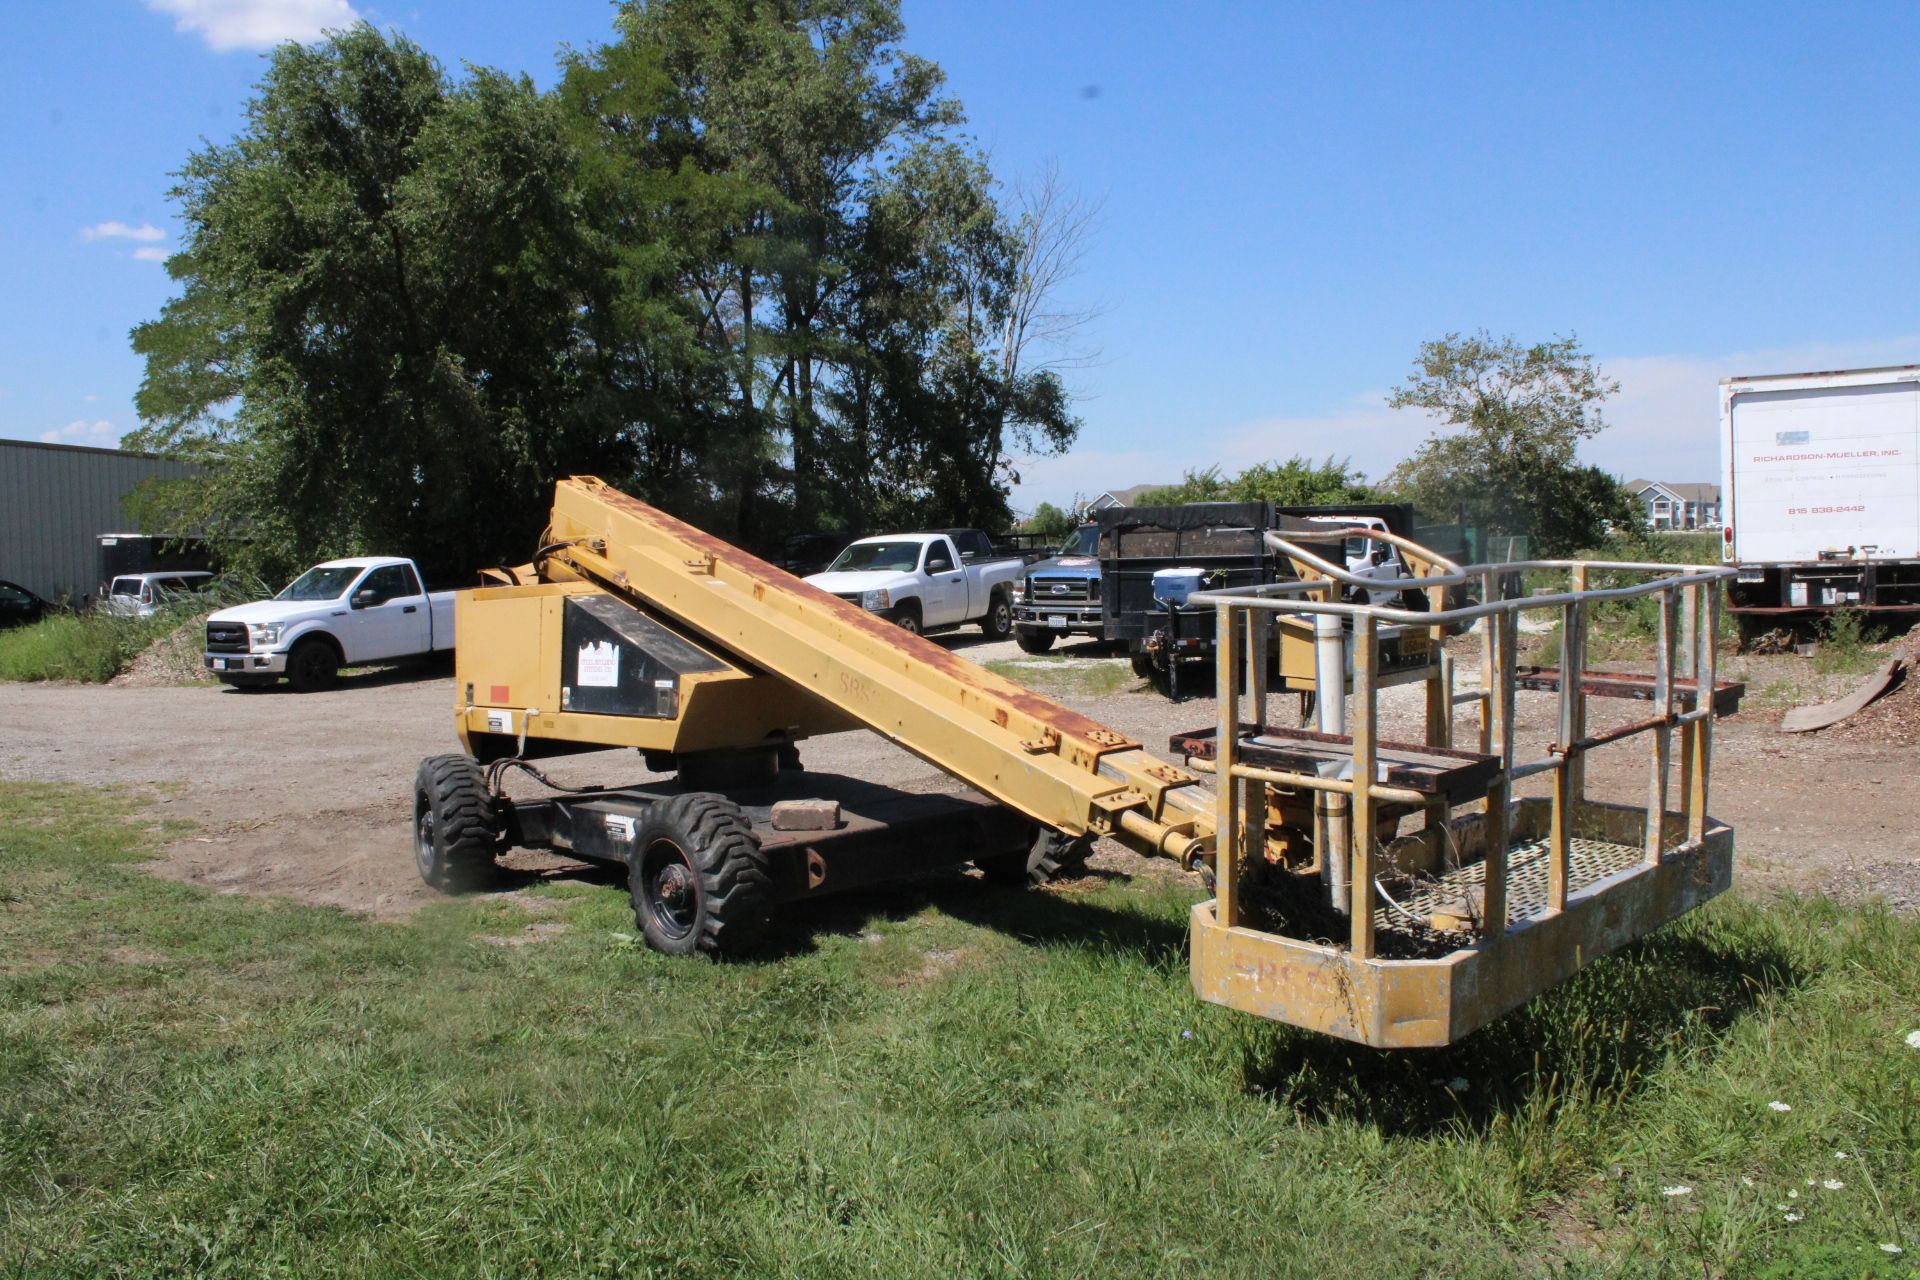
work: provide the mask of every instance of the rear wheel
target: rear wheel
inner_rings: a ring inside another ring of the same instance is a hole
[[[1076,877],[1085,873],[1092,846],[1090,837],[1074,837],[1042,827],[1029,848],[975,860],[975,864],[990,883],[1011,887],[1046,884],[1056,880]]]
[[[1156,676],[1155,666],[1151,655],[1144,650],[1132,650],[1128,654],[1130,667],[1135,676],[1144,679],[1152,679]]]
[[[417,770],[414,803],[414,830],[417,868],[426,884],[446,892],[484,887],[498,876],[495,857],[501,846],[500,823],[482,771],[476,762],[465,755],[443,755],[424,759]]]
[[[1015,637],[1018,647],[1025,653],[1037,655],[1044,654],[1050,651],[1055,641],[1055,634],[1049,631],[1034,631],[1022,630],[1017,632]]]
[[[289,656],[286,669],[289,682],[294,691],[302,693],[321,691],[332,687],[338,678],[339,657],[328,642],[318,639],[309,639],[298,644]]]
[[[655,803],[639,829],[629,875],[630,895],[637,922],[650,947],[667,954],[735,955],[748,950],[763,938],[772,900],[772,885],[764,854],[741,809],[719,795],[694,792]]]
[[[996,593],[991,600],[988,613],[981,623],[982,632],[990,640],[1005,640],[1012,631],[1013,627],[1010,599],[1004,594]]]

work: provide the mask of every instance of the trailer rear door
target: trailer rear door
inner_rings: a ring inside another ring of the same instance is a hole
[[[1731,493],[1728,497],[1737,558],[1747,562],[1811,561],[1824,552],[1853,552],[1880,559],[1920,557],[1920,385],[1906,381],[1871,385],[1738,392],[1730,403]]]

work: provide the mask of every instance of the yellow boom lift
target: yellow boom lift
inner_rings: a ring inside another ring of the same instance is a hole
[[[1299,580],[1193,597],[1217,611],[1218,723],[1171,740],[1183,765],[588,477],[558,483],[549,527],[535,560],[459,597],[455,727],[466,752],[423,761],[415,785],[415,848],[422,877],[446,889],[487,876],[508,847],[550,848],[626,868],[636,919],[650,945],[665,952],[723,954],[750,946],[779,905],[967,861],[1008,883],[1050,877],[1102,836],[1203,873],[1216,896],[1192,908],[1192,980],[1200,998],[1376,1046],[1448,1044],[1601,956],[1721,892],[1730,880],[1731,831],[1706,816],[1712,716],[1736,704],[1741,689],[1713,680],[1719,568],[1564,562],[1459,567],[1401,538],[1427,608],[1342,603],[1339,587],[1360,581],[1286,533],[1265,536]],[[965,783],[961,793],[916,793],[797,768],[800,739],[864,726]],[[1651,597],[1660,620],[1657,670],[1651,676],[1589,671],[1581,660],[1585,615],[1600,599]],[[1583,763],[1590,750],[1640,735],[1653,742],[1646,804],[1609,806],[1586,798]],[[558,788],[532,762],[548,755],[633,748],[670,781],[590,790]],[[1559,732],[1544,759],[1516,760],[1514,690],[1558,690]],[[1531,609],[1558,612],[1571,679],[1514,661],[1518,617]],[[1424,684],[1425,738],[1407,745],[1377,738],[1377,694],[1387,683]],[[1301,689],[1311,668],[1320,718],[1314,731],[1268,724],[1269,673]],[[1442,638],[1482,621],[1482,679],[1460,694]],[[1651,716],[1590,733],[1584,709],[1590,696],[1649,700]],[[1498,585],[1519,570],[1565,571],[1568,590],[1502,600]],[[1456,705],[1479,707],[1477,751],[1451,745]],[[503,784],[516,771],[546,784],[545,794],[513,799]],[[1425,632],[1433,660],[1408,667],[1408,632]],[[1679,733],[1680,804],[1668,808],[1674,733]],[[1541,774],[1550,794],[1516,798],[1513,786]],[[1464,587],[1480,601],[1449,609]]]

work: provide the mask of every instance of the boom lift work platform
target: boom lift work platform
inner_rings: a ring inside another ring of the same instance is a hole
[[[966,861],[1005,882],[1047,878],[1103,836],[1203,873],[1216,897],[1193,908],[1193,981],[1200,998],[1383,1048],[1446,1044],[1727,887],[1732,833],[1705,815],[1712,717],[1726,696],[1688,707],[1693,682],[1676,675],[1676,644],[1711,689],[1719,569],[1569,562],[1457,567],[1420,549],[1427,611],[1339,602],[1344,570],[1276,533],[1267,538],[1302,580],[1194,598],[1216,608],[1221,716],[1214,727],[1174,738],[1185,767],[1158,758],[1136,742],[585,476],[558,483],[550,524],[536,559],[459,598],[455,718],[464,753],[423,761],[415,785],[415,846],[422,877],[443,888],[484,877],[508,847],[551,848],[626,868],[637,919],[650,945],[667,952],[724,954],[748,946],[777,905]],[[1625,728],[1586,732],[1585,701],[1616,686],[1579,662],[1585,613],[1596,600],[1650,594],[1662,617],[1659,671],[1634,687],[1656,713]],[[1545,762],[1514,758],[1515,625],[1521,609],[1560,609],[1573,681],[1530,667],[1527,686],[1559,688],[1561,733]],[[795,744],[805,736],[868,727],[951,775],[970,790],[926,795],[797,769]],[[1425,742],[1411,747],[1376,739],[1382,631],[1428,630]],[[1583,759],[1592,748],[1644,733],[1654,742],[1647,804],[1631,809],[1586,800]],[[546,781],[535,760],[613,747],[639,749],[672,783],[568,790]],[[1310,645],[1321,720],[1315,732],[1267,724],[1269,647],[1296,676]],[[1483,677],[1477,690],[1456,694],[1445,634],[1484,619]],[[1500,601],[1495,582],[1527,568],[1567,570],[1570,591]],[[1478,751],[1451,745],[1455,705],[1481,708]],[[1669,812],[1667,776],[1674,729],[1681,734],[1681,808]],[[504,780],[519,772],[547,785],[549,794],[510,799]],[[1513,799],[1513,783],[1550,773],[1552,797]],[[1645,583],[1589,590],[1595,572],[1649,576]],[[1445,608],[1461,587],[1481,589],[1480,603]]]

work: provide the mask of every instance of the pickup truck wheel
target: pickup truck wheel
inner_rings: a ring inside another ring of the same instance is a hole
[[[448,892],[483,888],[497,877],[495,857],[501,845],[501,831],[495,807],[478,763],[465,755],[442,755],[422,760],[416,775],[414,803],[414,830],[417,867],[422,878],[429,886]]]
[[[1017,632],[1015,637],[1018,647],[1025,653],[1037,655],[1044,654],[1050,651],[1055,641],[1055,634],[1049,631],[1029,631],[1023,630]]]
[[[998,641],[1006,639],[1013,629],[1011,604],[1007,596],[996,592],[991,599],[989,610],[981,624],[983,635],[990,640]]]
[[[772,900],[772,882],[761,846],[740,808],[717,794],[697,792],[675,796],[654,804],[641,824],[629,870],[630,896],[637,923],[651,948],[670,955],[730,956],[747,951],[763,937]]]
[[[1074,837],[1042,827],[1029,848],[975,860],[975,865],[990,883],[1007,887],[1036,886],[1085,874],[1092,841],[1087,837]]]
[[[912,634],[919,635],[922,629],[920,611],[917,603],[910,602],[895,609],[891,616],[894,623],[902,629]]]
[[[289,656],[286,669],[290,685],[295,692],[304,693],[320,691],[333,687],[337,679],[339,664],[338,656],[326,640],[312,639],[298,643]]]

